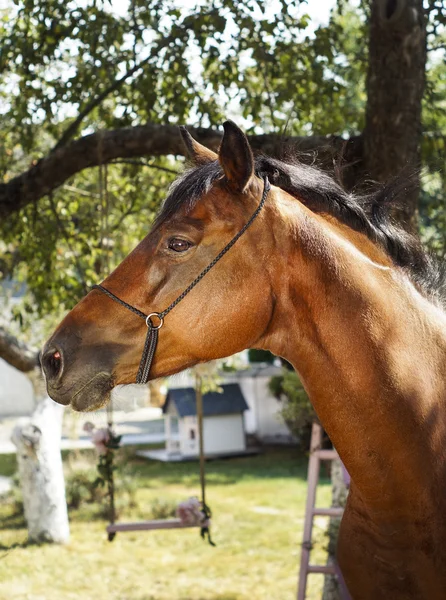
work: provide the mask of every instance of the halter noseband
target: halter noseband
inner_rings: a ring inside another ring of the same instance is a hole
[[[138,309],[124,301],[101,285],[94,285],[91,289],[98,289],[120,305],[129,310],[141,318],[145,320],[148,330],[142,355],[136,379],[136,383],[144,384],[148,382],[150,369],[155,352],[158,339],[158,332],[163,325],[165,316],[174,309],[177,305],[201,280],[232,247],[251,225],[260,212],[264,205],[271,187],[267,177],[265,175],[264,180],[264,187],[261,200],[258,207],[244,226],[196,278],[192,282],[166,309],[161,312],[153,312],[147,315]],[[157,319],[158,323],[152,321],[153,318]]]

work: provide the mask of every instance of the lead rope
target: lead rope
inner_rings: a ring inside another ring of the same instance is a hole
[[[257,208],[243,227],[208,265],[176,299],[163,311],[159,313],[153,312],[148,315],[124,301],[105,288],[101,285],[94,285],[91,289],[97,289],[104,293],[110,298],[122,306],[128,309],[141,318],[145,320],[148,329],[140,364],[135,383],[144,384],[148,382],[151,365],[152,364],[158,340],[158,331],[163,325],[165,316],[173,310],[181,300],[183,300],[189,293],[234,245],[251,225],[258,215],[263,207],[271,187],[267,175],[264,178],[264,187],[261,200]],[[159,320],[157,325],[152,320],[153,317]]]
[[[148,330],[142,355],[141,360],[136,379],[136,383],[144,384],[148,382],[150,369],[152,364],[158,340],[158,329],[153,328],[152,326],[148,326]]]

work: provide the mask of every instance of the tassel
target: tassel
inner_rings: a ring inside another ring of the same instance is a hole
[[[203,515],[202,522],[203,524],[200,530],[200,534],[204,541],[207,537],[207,540],[210,545],[215,547],[217,545],[211,540],[210,525],[212,514],[210,509],[203,501],[201,510]]]

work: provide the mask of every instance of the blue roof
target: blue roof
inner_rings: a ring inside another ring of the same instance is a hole
[[[241,413],[249,408],[238,384],[227,384],[220,387],[224,392],[209,392],[203,395],[203,416],[210,416]],[[166,413],[170,402],[173,402],[180,417],[191,416],[196,416],[196,409],[195,390],[192,388],[169,389],[163,409],[163,413]]]

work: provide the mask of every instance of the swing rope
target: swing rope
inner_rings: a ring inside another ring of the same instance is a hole
[[[108,169],[107,164],[102,162],[102,138],[99,139],[99,151],[100,157],[98,169],[99,191],[101,210],[101,255],[104,259],[102,267],[105,273],[110,273],[110,267],[109,226],[109,204],[108,181]],[[116,520],[114,473],[113,449],[111,449],[106,458],[107,482],[107,491],[109,499],[109,522],[113,525]],[[114,422],[113,415],[113,402],[111,398],[106,408],[108,437],[110,441],[115,439],[113,429]],[[108,540],[112,541],[117,533],[111,531],[108,535]]]
[[[200,534],[203,539],[207,539],[210,545],[215,546],[215,544],[211,538],[209,524],[212,514],[210,509],[206,503],[206,492],[205,469],[205,459],[203,433],[203,406],[202,383],[202,379],[200,375],[196,373],[196,384],[195,388],[196,398],[196,407],[198,424],[199,444],[199,465],[200,475],[201,497],[201,508],[203,515],[203,520],[204,524],[201,528]]]
[[[111,458],[109,468],[109,474],[107,483],[108,487],[109,505],[109,520],[110,524],[114,525],[116,520],[115,497],[114,474],[114,468],[113,454],[111,454]],[[107,425],[110,439],[113,435],[113,408],[112,401],[111,398],[107,406]],[[108,532],[108,540],[112,542],[116,534],[115,532]]]
[[[101,187],[103,191],[104,202],[103,205],[103,219],[104,229],[103,242],[106,241],[105,248],[105,264],[106,272],[110,273],[110,256],[109,233],[109,204],[108,181],[108,167],[106,163],[100,166],[101,172]],[[108,487],[108,491],[110,503],[110,523],[114,524],[116,520],[115,495],[114,476],[114,463],[112,454],[112,458],[110,466],[110,477]],[[107,426],[110,439],[114,439],[114,434],[113,427],[114,423],[113,412],[113,400],[110,398],[107,408]],[[108,537],[113,536],[116,534],[110,533]]]
[[[203,433],[203,406],[202,379],[200,375],[196,373],[196,406],[198,426],[199,446],[199,463],[200,477],[202,524],[200,534],[203,539],[207,539],[210,545],[215,546],[211,538],[209,525],[212,513],[206,502],[206,490],[205,459]],[[110,269],[109,224],[108,170],[106,165],[99,159],[99,192],[101,207],[101,245],[102,253],[105,258],[104,263],[104,270],[108,273]],[[106,408],[108,437],[111,442],[106,459],[106,469],[107,489],[109,501],[109,524],[114,525],[116,521],[114,472],[114,452],[117,447],[116,443],[118,439],[114,433],[113,403],[111,398]],[[108,539],[111,543],[115,537],[116,531],[108,532]],[[101,140],[99,150],[102,156]]]

